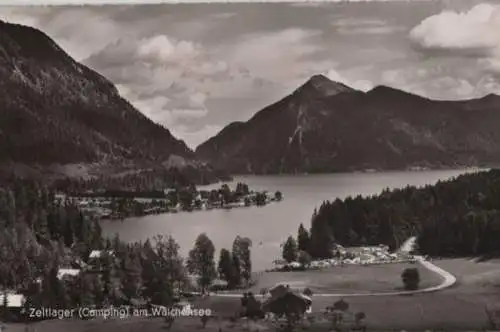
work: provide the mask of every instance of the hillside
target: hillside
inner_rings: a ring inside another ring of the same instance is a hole
[[[382,85],[366,93],[348,87],[317,74],[288,96],[256,113],[249,121],[230,124],[219,133],[198,147],[195,151],[199,157],[233,173],[254,173],[258,174],[330,172],[343,171],[384,170],[418,168],[439,168],[486,165],[500,162],[500,133],[495,129],[500,121],[500,96],[489,95],[479,99],[460,101],[435,101]]]
[[[497,238],[500,234],[500,169],[491,170],[462,175],[450,180],[419,188],[413,187],[391,190],[384,190],[381,194],[368,197],[349,197],[343,200],[338,199],[330,202],[324,202],[312,216],[309,246],[310,253],[316,257],[326,257],[331,255],[332,241],[347,246],[356,246],[364,244],[377,245],[381,243],[389,245],[393,249],[399,248],[409,237],[418,236],[417,247],[421,253],[439,257],[482,257],[500,256],[500,242]]]
[[[213,180],[216,176],[210,166],[196,160],[194,153],[181,141],[172,136],[168,129],[154,123],[121,97],[113,84],[98,73],[75,61],[48,36],[39,30],[29,27],[0,21],[0,170],[7,174],[31,175],[35,174],[81,176],[122,174],[147,170],[161,173],[172,167],[189,170],[189,174],[195,174],[195,182]]]

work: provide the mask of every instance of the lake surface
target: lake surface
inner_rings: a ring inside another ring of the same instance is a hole
[[[290,235],[296,236],[298,227],[301,222],[308,229],[313,210],[326,200],[332,200],[349,196],[377,194],[386,188],[397,188],[409,185],[420,186],[451,178],[464,173],[477,171],[473,169],[453,170],[401,172],[365,173],[348,173],[288,176],[240,176],[228,183],[232,189],[238,181],[247,183],[251,190],[281,191],[284,197],[284,201],[261,207],[240,208],[229,210],[216,210],[154,215],[137,218],[130,218],[123,221],[103,221],[101,224],[105,235],[119,234],[121,239],[127,241],[142,241],[159,234],[172,235],[181,247],[181,253],[185,257],[199,234],[205,232],[215,244],[217,252],[222,248],[231,248],[233,240],[237,235],[249,237],[253,241],[252,258],[254,272],[270,267],[273,260],[280,257],[280,244]],[[218,188],[221,184],[199,187],[205,189]]]

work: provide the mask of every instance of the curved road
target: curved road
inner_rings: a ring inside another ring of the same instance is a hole
[[[456,280],[455,276],[426,260],[420,256],[415,256],[415,257],[419,263],[429,270],[438,274],[443,278],[443,282],[439,285],[422,289],[411,291],[384,292],[380,293],[353,293],[349,294],[333,293],[323,293],[313,294],[313,297],[348,297],[371,296],[390,296],[407,295],[425,293],[433,292],[445,289],[455,284]],[[225,297],[240,297],[243,295],[240,293],[224,294],[219,293],[217,294],[210,294],[210,296]],[[257,296],[263,296],[258,294]]]

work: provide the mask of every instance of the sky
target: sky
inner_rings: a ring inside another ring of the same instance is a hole
[[[74,58],[105,76],[116,85],[121,95],[152,120],[163,125],[193,148],[212,136],[232,121],[245,121],[262,108],[286,96],[313,75],[320,74],[358,89],[366,91],[377,85],[387,85],[435,99],[466,99],[500,92],[500,1],[458,0],[337,0],[332,3],[218,3],[82,6],[0,6],[0,19],[32,26],[43,30]]]

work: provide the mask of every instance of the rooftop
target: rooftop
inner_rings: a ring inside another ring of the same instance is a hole
[[[7,293],[7,307],[12,308],[18,308],[23,306],[25,299],[25,297],[21,294],[19,294]],[[4,301],[4,294],[0,294],[0,305],[3,305]]]
[[[103,250],[94,250],[90,253],[89,258],[98,258],[102,256],[105,251]],[[107,252],[109,255],[113,255],[114,253],[115,252],[111,250]]]
[[[63,269],[59,269],[58,272],[57,277],[60,279],[64,277],[66,275],[73,276],[77,276],[80,272],[80,270],[78,269],[71,269],[61,268]]]

